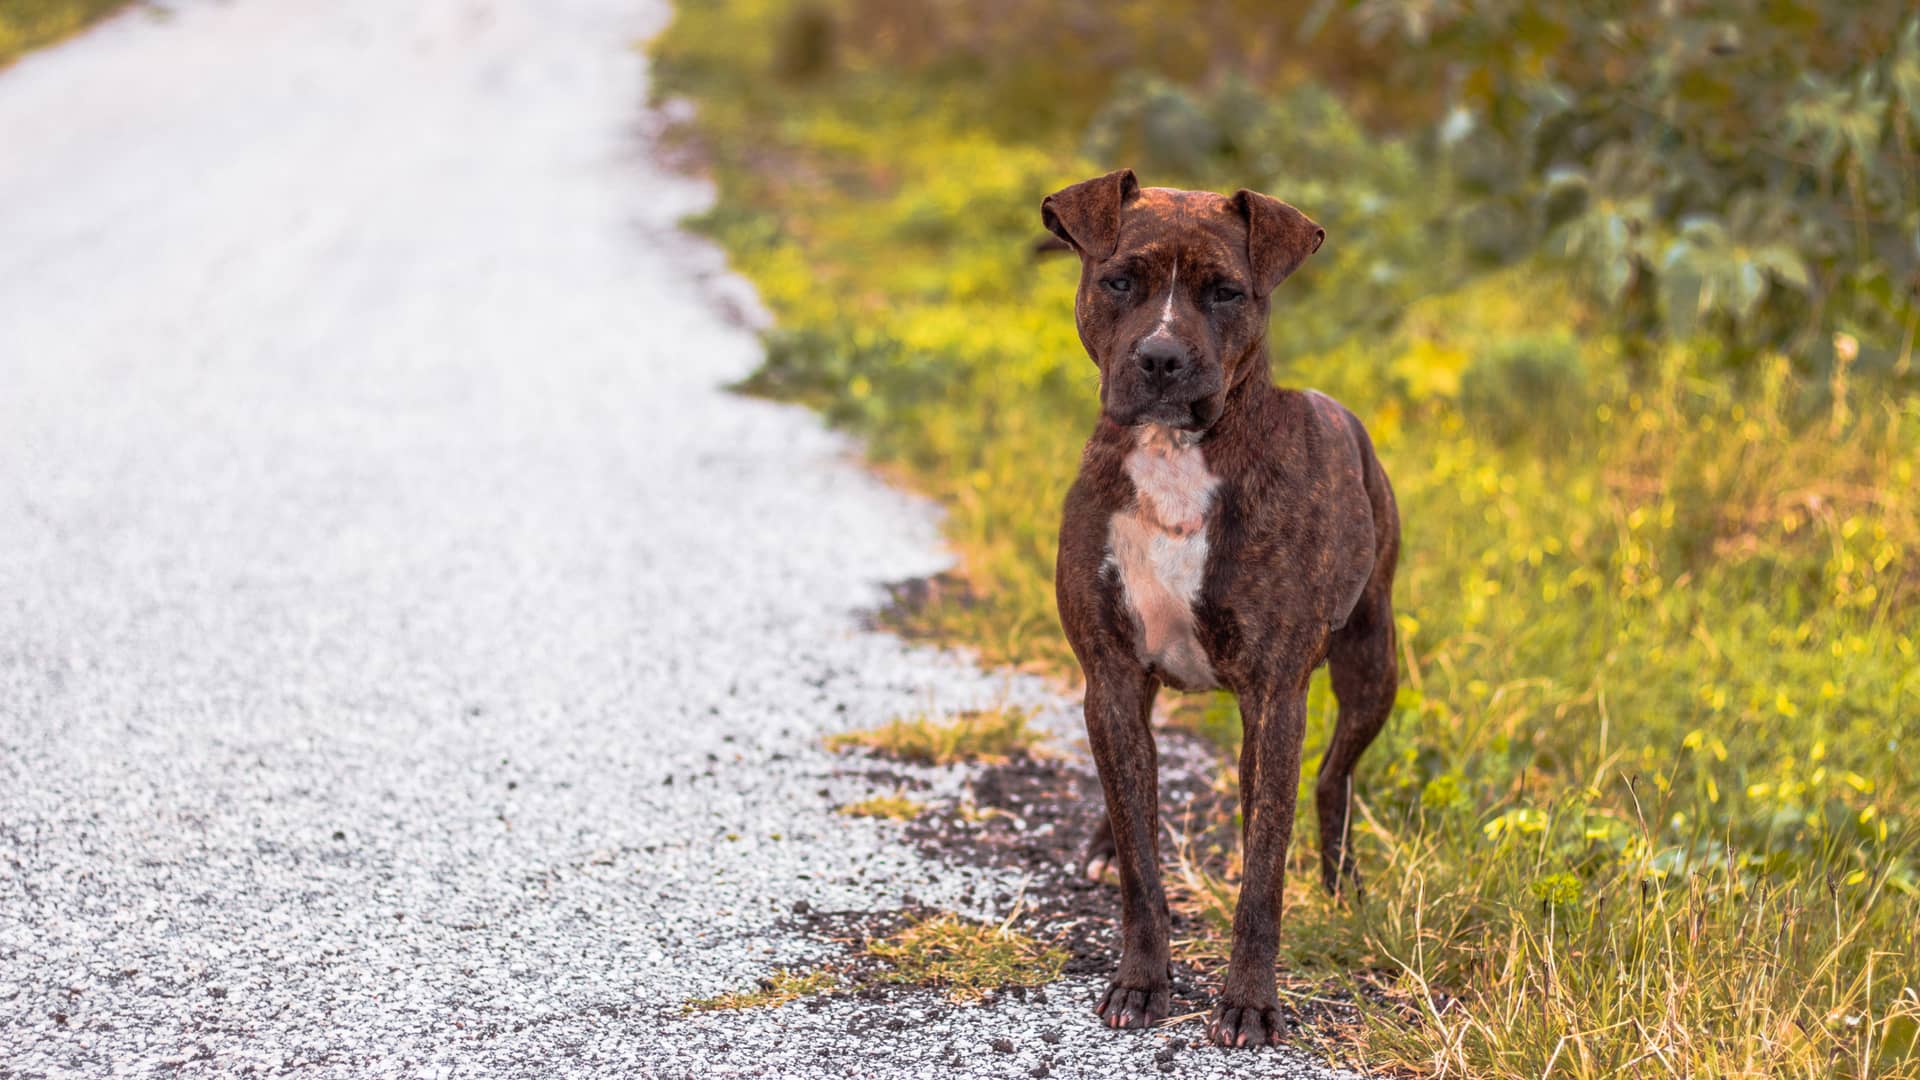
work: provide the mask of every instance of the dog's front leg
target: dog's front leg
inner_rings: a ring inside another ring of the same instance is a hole
[[[1137,663],[1113,662],[1089,671],[1085,705],[1087,731],[1103,790],[1118,862],[1122,900],[1122,954],[1119,967],[1096,1009],[1111,1028],[1145,1028],[1169,1013],[1169,917],[1158,860],[1157,791],[1157,753],[1149,719],[1158,683]]]
[[[1294,821],[1305,726],[1305,679],[1286,679],[1240,693],[1244,741],[1239,765],[1243,831],[1243,880],[1233,923],[1232,951],[1225,984],[1209,1024],[1209,1037],[1220,1046],[1248,1046],[1279,1043],[1281,1030],[1275,975],[1286,858]]]

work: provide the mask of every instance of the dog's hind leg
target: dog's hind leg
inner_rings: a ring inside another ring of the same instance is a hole
[[[1104,811],[1099,819],[1080,856],[1075,872],[1090,882],[1099,882],[1103,880],[1107,872],[1116,865],[1117,854],[1110,821]]]
[[[1329,645],[1328,664],[1338,709],[1335,728],[1325,753],[1316,784],[1316,808],[1320,832],[1323,881],[1329,892],[1338,896],[1344,879],[1357,892],[1361,884],[1350,849],[1354,768],[1359,758],[1380,732],[1392,710],[1397,689],[1394,622],[1391,601],[1391,564],[1384,575],[1377,575],[1345,626],[1335,632]]]

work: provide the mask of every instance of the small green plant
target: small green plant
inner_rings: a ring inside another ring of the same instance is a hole
[[[995,925],[976,923],[952,914],[943,914],[912,924],[890,937],[869,943],[867,953],[890,966],[879,981],[943,988],[953,1002],[975,1001],[990,990],[1008,986],[1039,986],[1058,979],[1068,954],[1063,949],[1047,945],[1010,928],[1010,921]]]
[[[877,729],[834,734],[825,740],[829,749],[863,748],[882,755],[917,764],[943,765],[961,762],[1002,762],[1017,754],[1034,754],[1045,734],[1031,725],[1032,710],[1014,707],[959,713],[946,720],[927,714],[895,719]]]
[[[907,797],[902,793],[896,792],[888,795],[878,795],[839,807],[839,813],[848,816],[882,818],[897,821],[907,821],[918,817],[925,809],[925,805]]]
[[[711,997],[691,1000],[683,1008],[688,1012],[713,1011],[779,1007],[801,998],[830,992],[838,986],[838,976],[826,971],[797,972],[781,969],[760,980],[756,988],[749,991],[733,991]]]

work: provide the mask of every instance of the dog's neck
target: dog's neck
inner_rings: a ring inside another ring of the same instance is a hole
[[[1244,357],[1236,367],[1233,381],[1228,390],[1220,422],[1224,423],[1235,416],[1252,414],[1256,400],[1274,391],[1271,362],[1264,337]]]
[[[1263,341],[1247,353],[1240,363],[1235,365],[1233,379],[1227,390],[1219,418],[1210,428],[1199,434],[1192,444],[1204,449],[1233,441],[1251,424],[1258,430],[1257,418],[1265,413],[1266,399],[1278,392],[1273,382],[1269,356]]]

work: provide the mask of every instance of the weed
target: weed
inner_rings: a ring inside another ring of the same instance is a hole
[[[1040,986],[1058,978],[1068,955],[1062,948],[1046,945],[1011,929],[1008,921],[997,925],[979,924],[948,913],[912,924],[888,938],[868,943],[868,953],[889,965],[890,969],[879,977],[881,981],[943,988],[953,1002],[976,1000],[990,990],[1004,986]]]
[[[762,979],[754,990],[728,992],[713,997],[690,1000],[683,1009],[689,1012],[779,1007],[801,998],[830,992],[838,986],[838,976],[826,971],[798,972],[781,969]]]
[[[999,924],[981,924],[947,912],[910,922],[896,933],[869,941],[863,952],[871,970],[847,975],[823,969],[806,972],[777,970],[754,988],[686,1002],[686,1012],[783,1006],[802,997],[885,984],[939,988],[954,1002],[976,1001],[990,991],[1007,986],[1039,986],[1057,979],[1067,958],[1066,950],[1044,944],[1011,928],[1018,911]]]
[[[926,714],[897,718],[876,729],[830,735],[825,742],[830,749],[863,748],[882,755],[917,764],[943,765],[961,762],[1003,762],[1013,755],[1035,753],[1045,734],[1031,725],[1032,710],[1009,707],[960,713],[945,719]]]
[[[925,805],[907,797],[901,792],[885,795],[878,795],[839,807],[839,812],[847,816],[883,818],[896,821],[908,821],[918,817],[925,809]]]
[[[0,9],[0,69],[5,67],[27,51],[56,43],[128,4],[131,0],[8,0]]]

